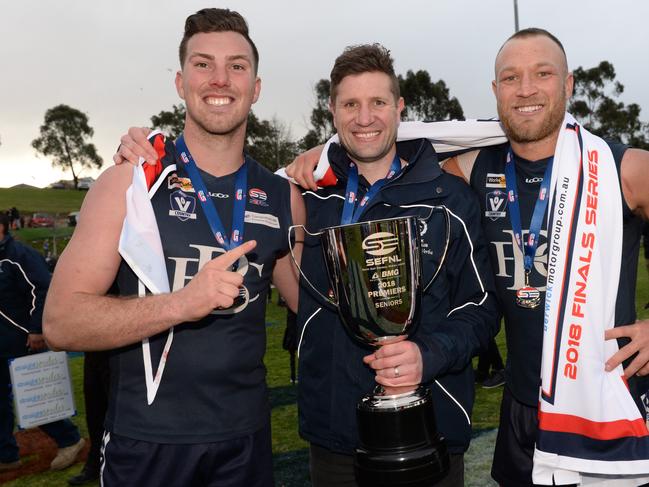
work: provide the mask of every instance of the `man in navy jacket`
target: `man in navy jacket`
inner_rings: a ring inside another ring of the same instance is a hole
[[[304,193],[309,231],[340,225],[344,202],[350,196],[346,187],[351,164],[357,167],[360,179],[355,201],[360,201],[373,183],[385,177],[397,159],[400,169],[367,204],[359,219],[365,221],[411,215],[426,217],[432,206],[445,205],[451,212],[451,231],[448,255],[438,278],[422,297],[420,319],[409,339],[373,350],[354,341],[341,324],[336,310],[328,306],[304,285],[300,293],[298,321],[304,328],[300,351],[299,414],[301,434],[310,444],[312,482],[316,486],[355,485],[352,453],[357,446],[356,403],[378,383],[389,388],[413,386],[421,383],[431,388],[438,428],[446,439],[451,458],[451,471],[439,485],[463,486],[463,454],[469,446],[471,428],[470,421],[474,392],[471,357],[486,346],[497,330],[498,322],[487,252],[481,235],[479,206],[469,187],[459,178],[443,173],[436,162],[436,153],[425,139],[395,144],[397,129],[403,105],[389,52],[380,45],[350,47],[337,59],[331,74],[331,109],[341,145],[331,147],[329,158],[338,181],[335,186]],[[428,282],[439,264],[446,228],[445,219],[437,213],[423,225],[421,247],[424,283]],[[307,237],[301,264],[305,273],[323,295],[329,290],[319,237]]]
[[[9,231],[10,223],[7,215],[0,216],[0,472],[20,467],[17,443],[13,436],[14,416],[8,360],[26,355],[31,352],[42,351],[46,348],[41,329],[43,307],[50,280],[50,274],[43,257],[33,249],[15,241]],[[71,465],[84,444],[75,425],[70,420],[62,420],[40,426],[42,430],[56,441],[59,448],[57,455],[50,465],[53,470],[63,469]]]

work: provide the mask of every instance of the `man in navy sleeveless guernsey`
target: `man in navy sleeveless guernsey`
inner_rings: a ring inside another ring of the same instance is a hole
[[[517,33],[504,43],[496,59],[496,78],[493,85],[498,104],[499,117],[510,142],[450,159],[443,168],[465,177],[478,194],[482,206],[483,222],[505,321],[508,350],[505,388],[501,407],[500,426],[491,474],[503,487],[531,485],[532,461],[538,426],[539,381],[543,338],[543,306],[522,307],[516,292],[526,286],[536,289],[545,297],[549,248],[546,231],[546,219],[535,220],[534,215],[544,184],[550,184],[544,174],[553,157],[573,83],[561,42],[543,29],[527,29]],[[615,325],[629,325],[636,321],[634,300],[639,238],[642,225],[641,218],[649,215],[648,187],[649,153],[628,148],[621,144],[609,143],[618,171],[623,197],[623,226],[622,265],[615,309]],[[608,362],[610,369],[637,351],[641,352],[625,369],[630,390],[642,411],[641,397],[648,389],[647,380],[636,376],[648,373],[649,325],[645,322],[627,326],[618,326],[606,331],[606,338],[632,337],[634,341]],[[518,190],[521,228],[512,228],[512,205],[504,201],[495,212],[492,204],[497,192],[509,191],[510,187]],[[523,232],[527,253],[533,257],[526,263],[521,252],[515,251],[517,232]],[[539,235],[533,251],[528,243],[531,234]],[[513,155],[511,175],[507,169],[508,153]]]
[[[248,34],[247,22],[237,13],[224,9],[204,9],[187,18],[179,52],[181,69],[176,76],[176,89],[188,108],[183,135],[175,142],[156,135],[151,139],[158,155],[156,163],[145,170],[127,165],[112,167],[103,173],[86,197],[75,233],[58,263],[45,308],[44,331],[49,344],[58,348],[76,350],[112,349],[110,398],[104,441],[103,486],[273,486],[269,410],[264,368],[266,295],[271,278],[291,307],[296,308],[297,279],[288,256],[287,226],[302,221],[303,209],[300,194],[243,153],[247,116],[260,91],[257,49]],[[104,296],[114,281],[122,297]]]

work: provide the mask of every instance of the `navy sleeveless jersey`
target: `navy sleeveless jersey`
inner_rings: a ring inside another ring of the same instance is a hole
[[[107,430],[129,438],[160,443],[201,443],[225,440],[249,434],[260,429],[270,417],[263,360],[265,349],[265,312],[268,290],[275,261],[288,251],[288,228],[291,224],[289,183],[271,173],[253,160],[248,159],[248,178],[244,240],[257,240],[257,246],[247,257],[247,264],[240,265],[237,271],[243,275],[247,294],[245,303],[232,310],[221,310],[197,322],[177,324],[157,396],[151,406],[147,404],[142,348],[139,343],[113,351],[111,359],[111,398],[106,422]],[[174,145],[168,141],[164,146],[161,173],[151,188],[155,192],[151,200],[162,241],[170,287],[173,292],[185,286],[204,264],[224,252],[216,242],[189,179],[177,157]],[[234,174],[218,178],[200,170],[202,177],[227,232],[231,231],[234,194]],[[123,261],[116,277],[120,296],[137,296],[137,277]],[[165,332],[150,338],[151,356],[155,374],[167,336]]]
[[[471,174],[470,184],[480,197],[483,228],[488,242],[491,263],[496,279],[497,292],[505,322],[507,349],[506,377],[508,386],[517,401],[536,407],[538,401],[543,333],[543,305],[533,309],[523,309],[516,304],[516,291],[524,286],[525,275],[521,251],[515,251],[516,245],[508,211],[504,171],[508,145],[503,144],[480,150]],[[636,320],[635,305],[635,292],[641,220],[633,215],[627,205],[623,202],[623,246],[620,281],[618,291],[615,318],[615,325],[632,324]],[[515,156],[517,183],[524,240],[526,239],[534,207],[549,159],[531,162]],[[530,277],[530,285],[540,290],[543,303],[545,297],[545,288],[547,273],[547,221],[545,217]],[[626,146],[609,142],[619,172],[620,165]]]

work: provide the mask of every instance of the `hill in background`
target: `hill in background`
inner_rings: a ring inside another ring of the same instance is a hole
[[[45,212],[54,215],[64,216],[73,211],[78,211],[87,192],[83,191],[62,189],[36,188],[25,185],[18,185],[10,188],[0,188],[0,211],[5,211],[14,206],[18,209],[21,214],[26,216],[36,212]]]

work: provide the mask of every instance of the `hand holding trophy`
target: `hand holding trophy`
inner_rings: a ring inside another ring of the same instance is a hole
[[[403,340],[412,332],[417,322],[421,295],[433,281],[442,267],[449,241],[450,223],[447,209],[440,207],[446,220],[446,245],[437,270],[426,286],[422,286],[422,277],[418,221],[414,216],[372,221],[329,227],[319,232],[333,298],[326,297],[314,288],[323,299],[336,306],[342,322],[352,336],[364,344],[377,347]],[[365,395],[357,405],[357,416],[360,444],[355,453],[356,476],[360,486],[430,486],[448,471],[449,459],[444,441],[436,430],[431,392],[420,385],[382,389],[379,385],[373,393]],[[395,376],[400,375],[397,365],[394,369]],[[307,276],[301,275],[311,285]]]

